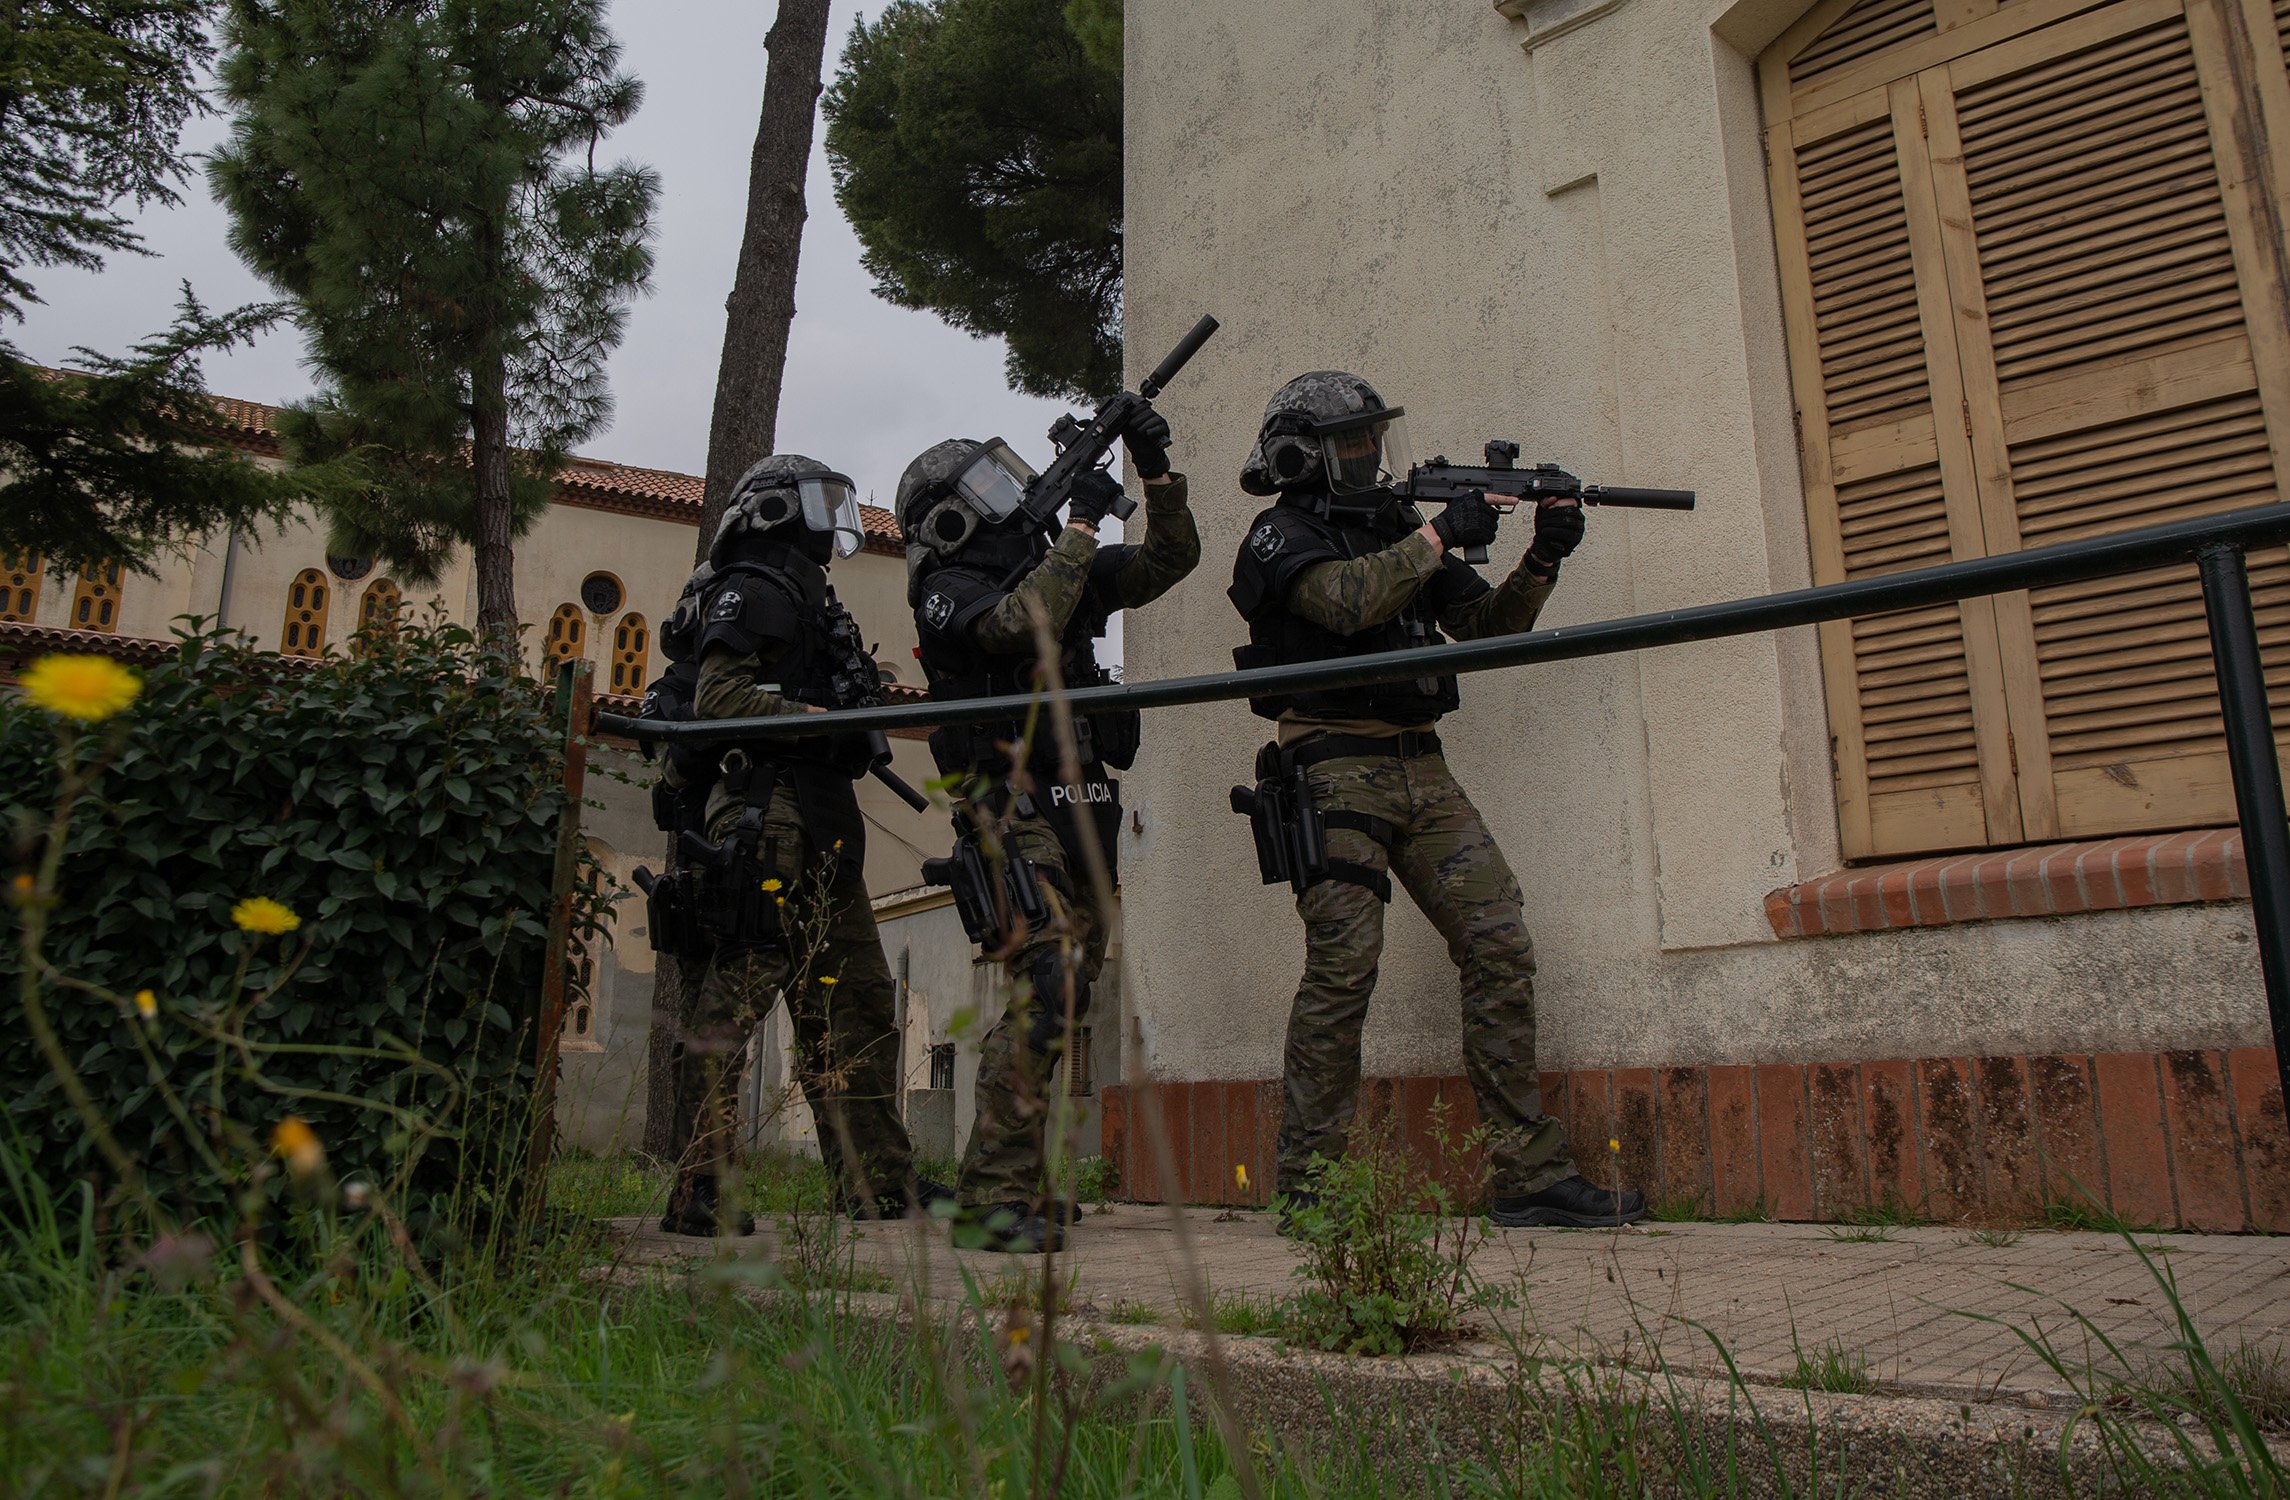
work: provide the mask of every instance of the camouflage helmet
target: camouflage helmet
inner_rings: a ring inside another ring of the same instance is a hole
[[[790,533],[780,537],[825,564],[830,546],[835,555],[851,556],[864,540],[852,481],[818,461],[799,454],[776,454],[762,459],[745,471],[734,485],[709,550],[708,562],[720,568],[730,561],[741,544],[791,527]]]
[[[1244,464],[1239,481],[1245,492],[1258,495],[1321,487],[1325,478],[1322,450],[1314,430],[1323,424],[1390,410],[1376,390],[1362,377],[1341,371],[1314,371],[1298,376],[1279,388],[1267,405],[1257,441]]]
[[[895,500],[897,520],[908,541],[910,570],[923,564],[930,555],[949,558],[963,549],[980,528],[1010,521],[1018,512],[1035,472],[1004,442],[997,437],[989,440],[951,439],[936,444],[910,462],[897,485]]]

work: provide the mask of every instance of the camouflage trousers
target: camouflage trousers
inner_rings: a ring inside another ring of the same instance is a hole
[[[1028,934],[1006,959],[1011,991],[1006,1007],[983,1039],[975,1092],[975,1120],[962,1163],[959,1187],[961,1202],[974,1207],[1043,1197],[1053,1069],[1068,1046],[1067,1009],[1077,1025],[1086,1018],[1091,990],[1103,969],[1108,931],[1087,869],[1069,856],[1053,827],[1044,818],[1013,815],[1002,832],[1004,850],[1034,861],[1052,917],[1046,927]]]
[[[682,965],[684,1013],[671,1049],[680,1163],[721,1166],[732,1151],[738,1113],[737,1091],[747,1042],[776,999],[785,994],[795,1035],[798,1082],[811,1109],[822,1156],[847,1193],[903,1199],[912,1170],[912,1150],[899,1105],[896,993],[862,875],[856,869],[831,879],[831,853],[810,847],[791,789],[776,791],[764,821],[765,887],[778,900],[785,940],[767,939],[747,952],[720,952]],[[736,803],[711,820],[710,838],[721,841],[742,811]],[[766,1113],[782,1101],[765,1100]]]
[[[1563,1126],[1542,1112],[1537,1066],[1533,946],[1524,924],[1519,884],[1476,810],[1439,755],[1330,758],[1307,768],[1312,795],[1323,813],[1340,809],[1382,820],[1397,832],[1388,850],[1363,830],[1328,829],[1328,857],[1393,876],[1441,934],[1460,973],[1464,1061],[1487,1141],[1496,1194],[1536,1192],[1574,1173]],[[1325,880],[1308,888],[1296,901],[1307,930],[1307,964],[1293,1004],[1284,1057],[1285,1114],[1277,1145],[1279,1190],[1299,1189],[1314,1156],[1340,1156],[1356,1106],[1362,1071],[1362,1031],[1383,948],[1385,905],[1374,891],[1347,881]]]

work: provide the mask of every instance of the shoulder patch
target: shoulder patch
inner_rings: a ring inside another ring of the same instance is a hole
[[[738,620],[743,607],[743,598],[737,587],[727,588],[720,593],[711,607],[708,618],[716,623]]]
[[[943,591],[933,591],[924,599],[920,612],[925,624],[935,630],[943,630],[952,617],[955,610],[955,601]]]
[[[1274,523],[1267,521],[1256,528],[1249,537],[1248,546],[1251,553],[1261,562],[1269,562],[1285,548],[1286,537]]]

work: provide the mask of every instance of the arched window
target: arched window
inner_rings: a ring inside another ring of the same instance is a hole
[[[122,582],[121,564],[106,560],[80,572],[78,577],[73,608],[69,623],[74,628],[107,632],[116,630]]]
[[[0,622],[31,622],[36,611],[40,587],[41,555],[35,552],[19,551],[0,556]]]
[[[385,633],[395,633],[401,602],[401,590],[391,579],[383,577],[368,585],[361,597],[358,626],[360,631],[375,630]]]
[[[543,652],[544,662],[553,669],[557,664],[577,659],[585,655],[585,618],[579,605],[567,603],[558,607],[548,624]]]
[[[325,647],[330,587],[324,574],[314,569],[305,569],[298,574],[290,586],[284,618],[281,652],[286,655],[313,657],[321,655]]]
[[[648,625],[643,615],[632,612],[622,617],[615,627],[610,675],[610,692],[616,695],[634,695],[643,693],[648,673]]]

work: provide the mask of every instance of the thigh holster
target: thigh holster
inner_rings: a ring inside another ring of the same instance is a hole
[[[1024,932],[1039,931],[1049,926],[1052,914],[1044,893],[1045,885],[1060,891],[1070,901],[1071,895],[1057,871],[1044,869],[1022,854],[1008,852],[998,873],[986,854],[976,829],[964,829],[949,857],[925,861],[920,868],[924,882],[948,886],[954,895],[957,911],[969,941],[988,949],[998,949]]]
[[[1346,829],[1361,832],[1388,849],[1398,832],[1388,821],[1344,809],[1323,809],[1317,805],[1306,774],[1310,764],[1327,756],[1302,756],[1273,742],[1261,747],[1256,759],[1257,784],[1253,787],[1233,787],[1230,800],[1234,811],[1250,817],[1262,882],[1268,884],[1287,883],[1298,897],[1317,883],[1333,880],[1362,886],[1387,904],[1392,899],[1389,875],[1354,861],[1332,858],[1327,851],[1327,829]]]

